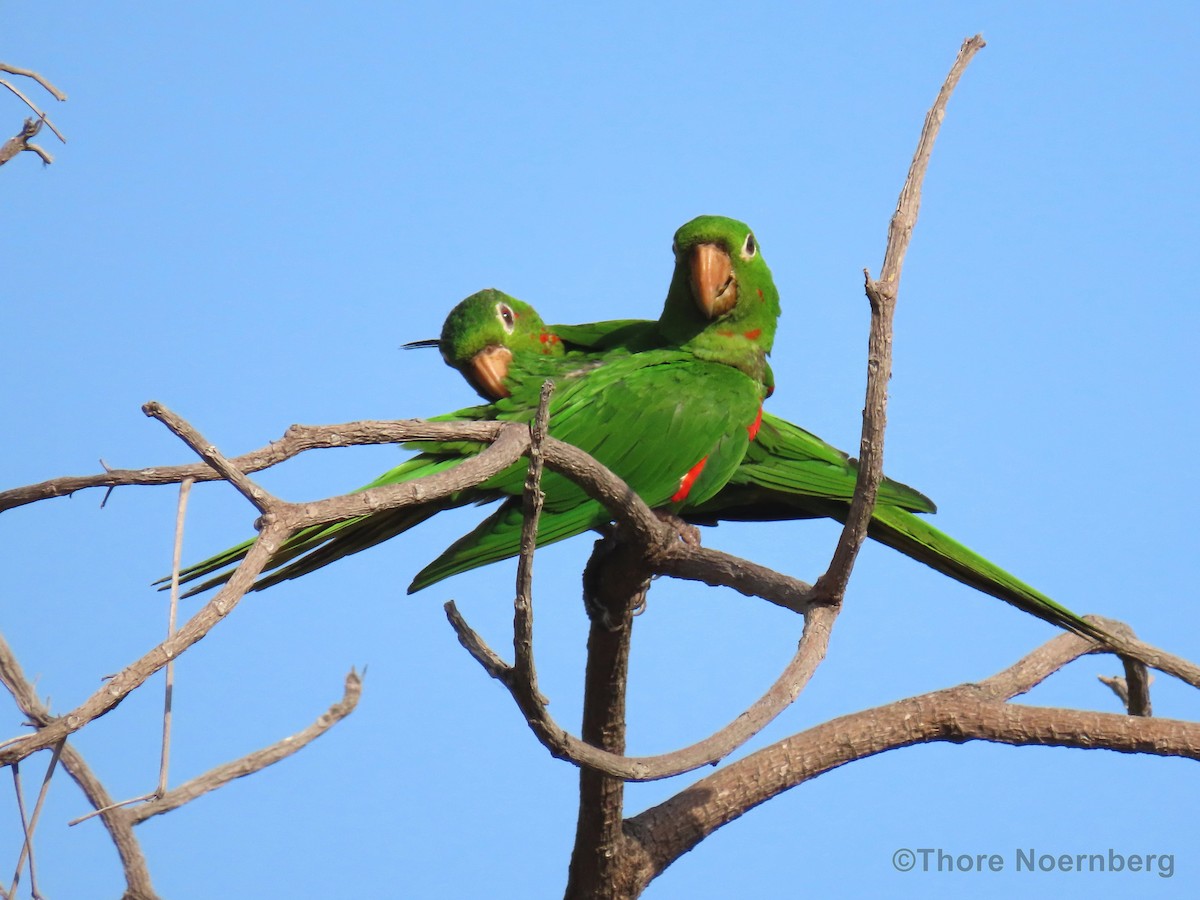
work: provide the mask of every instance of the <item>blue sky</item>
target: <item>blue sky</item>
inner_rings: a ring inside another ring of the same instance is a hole
[[[772,410],[847,449],[857,444],[868,315],[860,271],[880,266],[886,228],[923,119],[963,37],[981,31],[988,41],[955,93],[934,155],[897,312],[886,470],[938,501],[938,525],[1070,607],[1124,619],[1151,642],[1200,660],[1195,557],[1195,300],[1200,12],[1184,5],[861,4],[620,4],[599,6],[216,3],[203,4],[6,4],[4,60],[39,70],[71,95],[50,113],[71,140],[45,170],[30,155],[0,170],[8,211],[0,488],[114,467],[189,462],[189,452],[139,408],[153,398],[179,412],[230,455],[264,445],[291,424],[425,416],[471,404],[474,395],[431,353],[401,353],[401,342],[432,336],[457,299],[490,285],[524,298],[557,322],[657,314],[669,275],[672,231],[698,213],[730,214],[753,225],[783,296]],[[173,784],[302,728],[338,697],[349,666],[369,666],[362,703],[351,718],[296,757],[139,828],[156,886],[164,896],[556,896],[563,888],[575,817],[576,769],[547,757],[507,697],[458,646],[440,608],[450,597],[497,648],[509,647],[512,565],[491,566],[407,598],[408,578],[478,516],[467,510],[307,578],[250,598],[178,665]],[[1193,834],[1200,784],[1190,762],[1104,753],[975,745],[916,747],[838,769],[749,813],[672,866],[645,896],[704,898],[771,895],[1196,896],[1200,856]],[[162,638],[166,610],[148,584],[169,568],[175,489],[121,488],[102,511],[96,491],[0,515],[6,559],[0,628],[59,713]],[[801,699],[750,745],[755,749],[843,713],[990,675],[1053,635],[1052,629],[880,547],[865,548],[825,663]],[[759,696],[791,656],[801,623],[776,608],[723,591],[659,581],[633,640],[630,752],[660,753],[710,734]],[[577,579],[591,543],[582,537],[537,555],[536,646],[543,689],[561,723],[577,728],[586,624]],[[965,852],[1175,853],[1175,876],[896,873],[890,858],[902,846]],[[119,865],[98,822],[67,829],[85,801],[65,777],[55,781],[38,840],[43,889],[52,896],[109,897],[120,893]],[[148,791],[157,776],[158,684],[87,729],[75,741],[116,796]],[[709,529],[704,542],[810,580],[823,570],[838,531],[824,522]],[[268,488],[297,501],[355,488],[403,457],[394,447],[313,453],[261,477]],[[194,560],[249,535],[255,513],[229,486],[205,486],[193,495],[184,556]],[[1031,694],[1031,703],[1117,710],[1095,675],[1117,673],[1112,660],[1084,659]],[[1153,689],[1157,715],[1198,719],[1196,693],[1161,676]],[[693,777],[628,789],[634,813],[691,783]],[[0,846],[17,850],[11,799],[0,799]],[[26,115],[15,99],[0,97],[6,137]],[[22,729],[9,708],[4,734]]]

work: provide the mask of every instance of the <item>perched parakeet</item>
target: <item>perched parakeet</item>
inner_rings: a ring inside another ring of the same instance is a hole
[[[599,350],[612,354],[655,345],[657,323],[649,320],[620,320],[572,326],[547,325],[529,305],[492,288],[465,299],[447,321],[440,343],[444,359],[488,400],[504,396],[508,377],[521,380],[535,353],[564,354],[585,364]],[[857,479],[857,465],[843,453],[805,430],[765,412],[756,439],[751,442],[741,464],[718,494],[681,512],[684,519],[695,524],[715,525],[720,521],[773,521],[827,517],[844,523]],[[934,568],[939,572],[1059,626],[1095,637],[1098,630],[1076,615],[913,514],[937,511],[928,497],[905,485],[883,478],[869,529],[870,537]]]
[[[578,360],[567,356],[526,354],[537,362],[524,367],[522,378],[508,377],[508,395],[487,406],[463,410],[440,419],[528,421],[534,417],[543,379],[554,378],[557,388],[549,406],[551,436],[580,447],[616,473],[652,507],[677,512],[712,498],[736,471],[758,426],[769,354],[780,309],[778,294],[753,234],[745,224],[724,217],[702,216],[681,227],[675,235],[675,268],[657,329],[664,346],[635,354],[619,353],[590,359],[582,372]],[[507,498],[499,509],[417,575],[409,589],[414,592],[450,575],[517,554],[521,524],[520,501],[526,466],[520,462],[475,488],[435,502],[309,529],[285,544],[270,566],[279,569],[256,584],[259,588],[299,575],[394,536],[448,507]],[[608,511],[566,478],[549,471],[541,484],[546,497],[538,533],[539,546],[566,538],[608,522]],[[378,478],[371,486],[400,482],[446,469],[479,450],[478,444],[429,444],[421,454]],[[180,573],[185,581],[208,576],[244,557],[250,543],[244,543]],[[197,591],[227,579],[228,572],[202,584]]]
[[[437,347],[447,364],[460,372],[471,387],[486,400],[493,401],[509,396],[509,389],[505,386],[514,358],[525,360],[541,357],[562,357],[567,352],[560,338],[548,329],[542,319],[530,305],[494,289],[485,289],[467,297],[455,306],[445,320],[439,339],[415,341],[403,345],[405,349]]]

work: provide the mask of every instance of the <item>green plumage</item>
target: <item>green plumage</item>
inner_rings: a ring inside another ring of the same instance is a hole
[[[680,514],[692,524],[715,525],[722,521],[777,521],[827,517],[844,523],[857,479],[858,469],[848,456],[805,430],[765,412],[756,439],[750,443],[745,457],[724,488],[708,500],[688,505]],[[1056,625],[1095,638],[1104,634],[1058,603],[944,533],[914,513],[936,513],[936,507],[924,494],[885,477],[879,487],[876,505],[868,531],[870,537],[958,581]],[[584,358],[597,351],[624,352],[663,343],[658,322],[647,320],[617,320],[579,325],[542,325],[538,326],[558,336],[568,356]],[[510,370],[519,374],[528,357],[515,353]]]
[[[652,506],[677,510],[712,497],[736,470],[745,454],[764,394],[762,381],[779,311],[778,294],[747,226],[722,217],[699,217],[675,233],[676,267],[660,321],[663,347],[634,355],[621,351],[601,356],[527,352],[520,376],[507,379],[507,394],[488,406],[459,411],[440,420],[488,418],[529,423],[535,412],[542,382],[549,377],[557,384],[550,408],[549,434],[579,447],[609,467]],[[526,466],[520,462],[481,485],[435,502],[310,529],[289,540],[268,566],[275,571],[256,584],[257,589],[294,577],[394,536],[446,508],[519,496]],[[418,574],[411,591],[453,574],[518,553],[520,524],[510,501]],[[539,532],[539,545],[571,536],[609,521],[608,512],[565,478],[549,472],[542,481],[546,499]],[[482,292],[474,298],[475,312],[456,309],[440,344],[448,362],[463,358],[471,348],[455,341],[472,324],[491,329],[489,308],[500,315],[502,331],[511,339],[499,292]],[[477,444],[428,444],[419,456],[382,475],[372,486],[409,480],[455,464],[479,450]],[[250,545],[246,542],[182,572],[184,581],[215,575],[195,590],[202,590],[229,578],[217,571],[243,558]],[[535,313],[524,321],[533,329]]]
[[[583,449],[622,477],[652,508],[680,509],[684,500],[673,501],[686,474],[703,459],[706,463],[685,499],[691,504],[709,499],[737,469],[749,444],[748,428],[753,424],[761,399],[761,386],[734,368],[697,359],[682,351],[658,350],[620,358],[589,371],[586,376],[559,382],[550,407],[550,435]],[[519,497],[513,497],[474,531],[456,543],[415,577],[410,590],[418,590],[460,571],[515,555],[521,523]],[[565,477],[548,471],[541,482],[546,499],[539,527],[539,546],[569,537],[609,521],[608,511]],[[481,486],[516,495],[524,484],[523,466]],[[524,395],[524,386],[515,387],[513,398]],[[500,399],[495,406],[505,408],[513,401]]]

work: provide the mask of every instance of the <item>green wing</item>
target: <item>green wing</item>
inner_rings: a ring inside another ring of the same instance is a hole
[[[852,498],[859,467],[846,454],[809,432],[773,415],[764,412],[762,424],[755,441],[749,448],[743,463],[730,483],[756,485],[767,489],[827,499],[848,499]],[[928,497],[913,488],[885,477],[879,487],[878,502],[896,506],[916,512],[935,513],[937,508]]]
[[[525,369],[514,385],[513,395],[487,407],[474,407],[439,419],[446,420],[492,417],[510,421],[530,421],[536,409],[533,399],[544,377],[556,375],[557,389],[550,407],[550,435],[582,448],[616,472],[653,507],[670,505],[683,477],[704,457],[708,460],[692,487],[692,496],[707,499],[735,472],[748,444],[747,427],[757,415],[760,387],[751,379],[731,367],[704,362],[679,351],[657,351],[579,365],[578,361],[544,359]],[[445,509],[521,494],[527,464],[521,461],[479,486],[429,503],[310,528],[291,538],[271,561],[268,574],[255,585],[256,590],[299,576],[398,535]],[[542,483],[546,497],[541,543],[547,543],[577,534],[608,520],[608,513],[566,477],[547,471]],[[517,554],[520,527],[518,514],[516,527],[495,526],[477,548],[464,538],[417,579],[423,586],[460,571]],[[444,471],[481,450],[480,445],[469,442],[426,443],[424,452],[384,474],[364,488],[393,484]],[[232,573],[224,570],[243,559],[253,542],[247,541],[181,572],[182,582],[208,578],[190,594],[226,582]],[[428,575],[434,569],[445,572],[437,577]]]
[[[613,359],[590,376],[569,385],[552,400],[549,434],[586,451],[624,480],[649,506],[682,509],[710,498],[728,481],[744,456],[761,398],[761,385],[737,370],[675,351],[655,351]],[[459,572],[517,555],[521,527],[520,502],[515,500],[508,503],[448,549],[415,577],[409,589],[411,593]],[[611,516],[601,504],[588,498],[581,488],[557,473],[547,472],[541,485],[546,496],[538,532],[539,546],[570,537],[607,522]],[[484,488],[500,487],[509,493],[518,494],[525,474],[522,468],[516,481],[490,482]],[[697,476],[685,492],[683,479],[700,466]]]
[[[724,489],[705,503],[683,515],[694,524],[715,524],[721,521],[772,521],[827,517],[845,523],[858,472],[857,465],[845,455],[809,432],[766,414],[757,440],[751,445],[741,466]],[[882,480],[868,533],[870,537],[964,584],[988,594],[1055,625],[1090,637],[1103,638],[1104,632],[912,513],[936,511],[934,505],[923,494],[890,479]]]
[[[666,340],[659,331],[657,320],[621,319],[575,325],[548,325],[548,331],[554,334],[561,340],[568,351],[581,351],[590,352],[614,350],[637,352],[666,347]]]

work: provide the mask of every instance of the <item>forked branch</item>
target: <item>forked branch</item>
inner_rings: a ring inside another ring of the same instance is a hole
[[[59,140],[65,143],[65,138],[43,111],[10,80],[0,77],[0,85],[12,93],[35,113],[36,118],[27,118],[19,132],[0,146],[0,165],[4,164],[23,151],[35,152],[46,164],[53,163],[53,158],[45,149],[30,140],[38,134],[43,125],[47,126]],[[0,62],[0,72],[32,79],[60,101],[66,101],[66,95],[42,76],[35,72]]]

